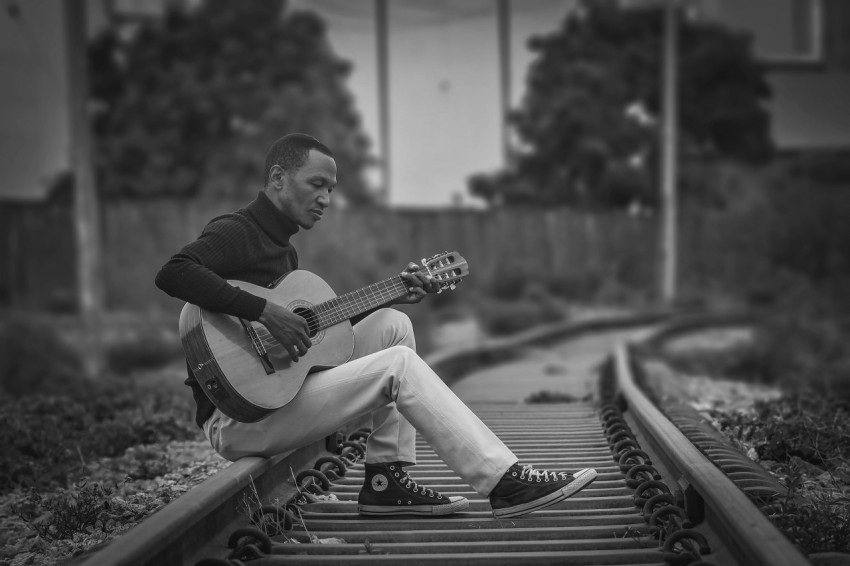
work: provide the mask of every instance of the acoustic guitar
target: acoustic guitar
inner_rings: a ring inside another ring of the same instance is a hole
[[[296,395],[309,373],[343,364],[351,358],[354,346],[354,336],[350,318],[390,302],[408,293],[408,288],[401,276],[395,276],[337,297],[325,280],[308,271],[296,270],[289,273],[272,289],[238,281],[229,281],[233,285],[285,307],[306,320],[312,347],[294,363],[288,352],[261,324],[204,309],[188,303],[182,309],[179,321],[179,330],[184,351],[191,370],[208,397],[222,413],[241,422],[256,422],[273,410],[284,406]],[[439,292],[452,288],[469,273],[466,260],[456,252],[444,252],[422,261],[423,270],[432,276],[440,285]]]

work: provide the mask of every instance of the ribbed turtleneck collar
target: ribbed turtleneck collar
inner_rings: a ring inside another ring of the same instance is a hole
[[[283,245],[287,244],[291,236],[298,232],[299,226],[283,214],[271,201],[264,191],[260,191],[257,198],[246,206],[247,212],[253,216],[264,231],[277,243]]]

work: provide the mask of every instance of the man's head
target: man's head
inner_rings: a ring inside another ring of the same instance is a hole
[[[276,207],[300,227],[309,229],[320,219],[324,211],[330,204],[330,195],[336,184],[336,165],[331,150],[313,137],[303,134],[290,134],[278,140],[271,146],[267,155],[265,169],[265,191]]]

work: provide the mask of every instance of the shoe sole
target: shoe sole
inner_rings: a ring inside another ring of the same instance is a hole
[[[595,469],[582,469],[574,474],[574,480],[563,488],[543,497],[515,506],[499,509],[493,509],[493,515],[497,518],[508,518],[521,516],[550,506],[566,499],[574,495],[591,483],[595,480],[598,474]]]
[[[451,514],[460,511],[466,510],[469,505],[469,501],[465,497],[460,497],[447,504],[437,505],[423,505],[404,507],[398,506],[358,505],[358,511],[360,515],[375,516],[408,515],[423,515],[438,516]]]

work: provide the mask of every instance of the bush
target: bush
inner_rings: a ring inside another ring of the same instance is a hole
[[[515,300],[481,299],[477,308],[477,316],[484,330],[493,336],[506,335],[529,329],[542,324],[558,322],[564,319],[566,315],[566,307],[548,293],[545,288],[537,284],[526,286],[519,298]]]
[[[69,396],[32,396],[0,402],[0,442],[5,448],[0,457],[0,492],[5,492],[20,486],[31,487],[66,486],[85,469],[85,463],[95,458],[120,455],[130,447],[161,442],[196,438],[199,432],[193,420],[191,399],[186,396],[176,398],[171,391],[124,383],[91,385],[87,399],[75,399]]]
[[[166,337],[155,335],[142,335],[128,341],[118,342],[109,346],[105,353],[107,369],[116,373],[125,374],[135,370],[158,368],[183,357],[183,351],[179,339],[170,336]]]
[[[814,286],[819,286],[831,280],[846,280],[850,275],[850,247],[846,246],[850,238],[850,224],[846,221],[850,213],[850,191],[845,187],[821,187],[802,182],[801,186],[780,189],[773,195],[772,208],[768,217],[771,237],[770,259],[774,269],[790,271],[805,276]]]
[[[810,388],[825,394],[850,398],[850,356],[845,347],[850,338],[850,248],[847,244],[850,239],[850,192],[844,187],[820,186],[808,180],[790,177],[787,182],[777,184],[771,194],[770,206],[766,213],[768,237],[763,245],[764,267],[751,281],[744,283],[744,293],[752,306],[768,311],[759,330],[755,347],[749,360],[750,369],[768,380],[797,389]]]
[[[524,274],[522,269],[507,269],[504,273],[493,278],[485,291],[490,296],[497,300],[511,301],[519,299],[528,282],[528,276]]]
[[[689,352],[683,353],[665,352],[663,356],[666,362],[680,371],[735,379],[746,382],[777,385],[790,392],[801,393],[813,392],[826,397],[850,400],[850,353],[845,349],[850,336],[837,320],[811,313],[805,314],[799,311],[779,311],[766,315],[755,329],[753,343],[726,349],[721,356],[716,352]]]
[[[55,395],[69,392],[79,380],[83,372],[79,358],[74,350],[60,339],[56,330],[48,325],[20,319],[14,319],[0,323],[0,386],[4,395],[15,397],[35,392],[50,392]]]
[[[827,396],[850,399],[850,353],[845,349],[849,336],[837,321],[827,318],[780,314],[771,318],[758,333],[753,364],[763,376],[769,376],[773,381],[795,390],[811,389]]]

